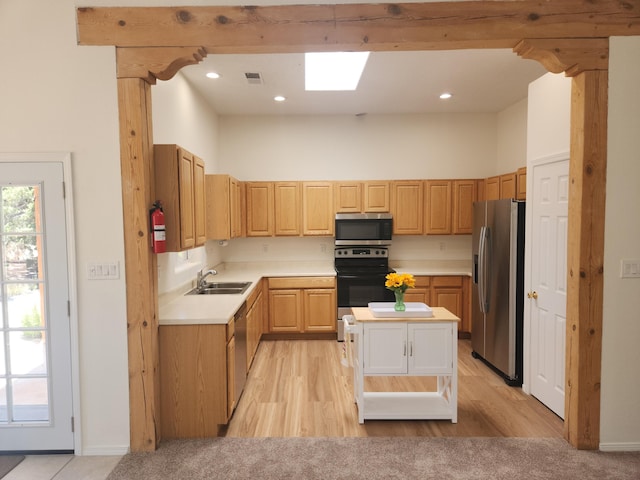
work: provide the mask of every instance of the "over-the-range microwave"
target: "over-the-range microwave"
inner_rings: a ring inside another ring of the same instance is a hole
[[[390,245],[392,240],[393,222],[391,213],[369,213],[345,214],[337,213],[335,219],[335,243],[337,246],[344,245]]]

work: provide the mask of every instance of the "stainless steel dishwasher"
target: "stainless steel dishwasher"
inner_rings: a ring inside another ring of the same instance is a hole
[[[238,310],[234,316],[235,328],[235,404],[237,408],[247,377],[247,336],[246,301]]]

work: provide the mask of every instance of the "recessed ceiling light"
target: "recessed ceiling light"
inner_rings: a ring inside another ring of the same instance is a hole
[[[284,96],[278,95],[274,97],[274,101],[278,102],[282,102],[286,100],[286,98]]]
[[[219,74],[216,72],[208,72],[206,75],[207,78],[214,79],[220,78],[220,74]]]
[[[309,52],[305,54],[305,90],[310,91],[352,91],[356,89],[368,58],[370,52]]]
[[[453,94],[449,93],[450,92],[446,92],[441,94],[440,94],[439,98],[443,100],[449,99],[452,98]]]

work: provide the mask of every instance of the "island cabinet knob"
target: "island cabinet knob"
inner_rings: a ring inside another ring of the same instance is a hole
[[[530,299],[537,299],[538,297],[538,293],[535,291],[531,292],[529,292],[527,293],[527,297]]]

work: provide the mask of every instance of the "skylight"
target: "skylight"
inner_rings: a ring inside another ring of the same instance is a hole
[[[305,90],[310,91],[344,91],[356,89],[368,58],[370,52],[310,52],[305,54]]]

